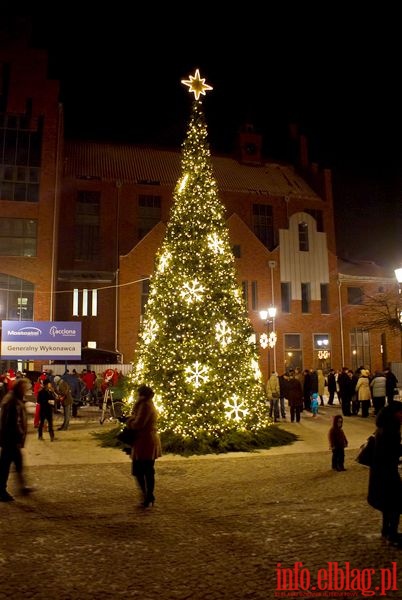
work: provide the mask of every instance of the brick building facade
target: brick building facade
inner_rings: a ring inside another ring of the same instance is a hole
[[[57,228],[59,220],[58,205],[63,147],[63,119],[62,108],[58,101],[59,91],[58,82],[47,78],[47,56],[45,52],[31,48],[24,39],[14,40],[0,34],[0,270],[0,319],[20,320],[52,320],[55,316],[55,299],[57,264]]]
[[[171,206],[173,189],[180,175],[180,152],[121,144],[63,140],[63,122],[57,82],[47,79],[46,54],[9,40],[0,47],[0,133],[3,145],[0,160],[0,253],[2,257],[0,303],[1,318],[68,321],[76,319],[82,321],[83,347],[92,342],[99,348],[118,351],[126,363],[133,359],[137,336],[148,293],[148,279],[153,270],[155,253],[162,241]],[[401,359],[401,339],[386,332],[363,331],[359,323],[363,307],[351,302],[354,287],[368,291],[395,286],[394,277],[365,264],[337,262],[331,172],[309,163],[306,139],[300,135],[298,166],[266,162],[261,155],[261,137],[249,127],[240,133],[235,157],[213,156],[213,167],[224,206],[239,280],[257,338],[275,326],[278,341],[274,349],[261,349],[261,366],[265,377],[275,364],[279,373],[290,367],[319,368],[365,365],[374,369]],[[275,322],[263,322],[258,312],[271,306],[277,307]],[[73,311],[73,297],[79,302]]]

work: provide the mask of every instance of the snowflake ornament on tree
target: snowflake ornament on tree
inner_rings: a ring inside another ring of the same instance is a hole
[[[204,365],[197,361],[190,366],[186,367],[185,371],[187,375],[186,380],[190,383],[196,388],[198,388],[208,380],[208,368]]]
[[[231,343],[232,339],[232,330],[228,325],[225,320],[223,320],[215,325],[216,332],[215,337],[220,344],[224,347]]]
[[[196,278],[190,283],[185,283],[183,286],[184,289],[181,292],[181,297],[189,304],[193,302],[201,300],[204,292],[204,288]]]
[[[249,410],[246,406],[244,402],[239,400],[238,396],[235,394],[231,396],[231,400],[227,400],[224,405],[226,409],[226,415],[228,419],[234,420],[238,422],[242,420],[249,412]]]

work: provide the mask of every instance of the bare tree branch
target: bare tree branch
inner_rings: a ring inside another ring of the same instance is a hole
[[[360,320],[360,325],[369,330],[373,329],[388,330],[396,334],[402,334],[402,328],[401,314],[402,306],[402,297],[396,292],[390,292],[386,293],[380,293],[373,296],[365,295],[364,308],[364,313]]]

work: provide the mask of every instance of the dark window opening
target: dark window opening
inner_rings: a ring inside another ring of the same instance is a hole
[[[161,196],[147,194],[145,195],[139,195],[138,199],[139,215],[138,239],[142,239],[154,226],[160,222],[161,218]]]
[[[310,304],[311,298],[310,283],[302,283],[301,286],[302,308],[302,313],[310,313]]]
[[[253,204],[253,213],[252,218],[253,230],[258,239],[269,249],[273,249],[274,245],[273,216],[273,210],[271,205],[259,204]]]
[[[256,281],[252,281],[251,284],[251,306],[252,310],[257,310],[258,308],[258,282]]]
[[[29,257],[36,256],[37,250],[37,220],[13,218],[0,218],[0,256],[24,256]]]
[[[320,284],[321,300],[321,314],[328,314],[330,313],[329,302],[329,285],[327,284]]]
[[[234,257],[237,258],[241,258],[241,246],[239,245],[234,245],[232,248],[232,252]]]
[[[0,273],[0,320],[32,320],[34,312],[34,286],[31,282],[13,277],[6,274]]]
[[[361,305],[363,302],[363,292],[361,288],[357,287],[347,287],[347,298],[348,304],[355,305]]]
[[[303,222],[299,223],[298,227],[299,241],[299,250],[302,251],[309,251],[309,246],[308,227],[307,223]]]
[[[91,261],[99,257],[100,246],[100,200],[101,194],[97,191],[78,191],[76,206],[75,235],[75,259]]]
[[[282,282],[281,285],[281,309],[283,313],[290,313],[291,311],[291,283],[289,282]]]

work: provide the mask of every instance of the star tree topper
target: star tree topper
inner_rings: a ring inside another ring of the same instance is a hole
[[[194,92],[195,100],[198,100],[201,94],[206,96],[206,91],[212,90],[212,87],[205,83],[205,78],[201,78],[200,75],[199,69],[196,69],[194,76],[189,75],[189,80],[180,80],[184,85],[188,86],[190,94]]]

